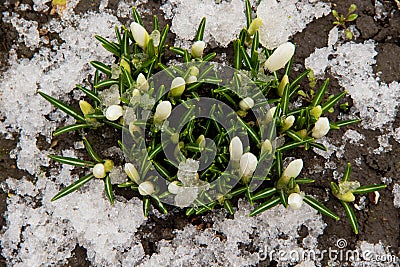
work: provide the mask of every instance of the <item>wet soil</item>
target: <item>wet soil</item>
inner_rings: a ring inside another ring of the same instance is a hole
[[[357,241],[364,240],[376,244],[380,239],[394,250],[390,253],[399,255],[400,239],[399,232],[400,218],[399,210],[393,206],[392,186],[386,190],[382,190],[378,205],[371,202],[371,195],[366,201],[366,209],[355,212],[360,226],[360,234],[357,236],[353,234],[340,203],[335,201],[325,203],[329,208],[337,212],[341,219],[338,223],[326,217],[327,226],[324,233],[319,239],[319,249],[335,248],[338,239],[345,239],[348,243],[347,248],[354,249]],[[389,83],[396,80],[400,80],[400,60],[398,60],[400,52],[400,12],[393,1],[382,1],[384,10],[389,14],[386,18],[374,19],[376,13],[373,0],[355,0],[351,2],[357,5],[359,17],[354,23],[361,35],[354,42],[363,42],[368,39],[374,39],[378,44],[377,48],[378,52],[376,70],[384,82]],[[361,181],[365,184],[380,183],[382,177],[397,177],[400,166],[400,145],[391,138],[392,151],[379,155],[371,154],[367,147],[377,147],[376,137],[381,133],[377,131],[364,130],[356,126],[351,127],[365,136],[367,145],[363,147],[347,144],[345,156],[339,160],[333,156],[331,160],[337,164],[339,173],[343,172],[343,168],[347,162],[351,162],[353,167],[353,174],[352,179]],[[170,240],[174,238],[174,229],[181,229],[188,224],[196,225],[200,231],[211,226],[204,216],[185,217],[184,212],[174,209],[170,214],[161,219],[151,214],[147,223],[140,228],[139,232],[143,233],[142,243],[146,254],[150,255],[157,252],[157,242],[163,239]],[[332,27],[333,17],[327,16],[310,23],[304,31],[293,36],[292,40],[297,44],[295,62],[304,66],[304,60],[317,48],[326,46],[328,33]],[[13,44],[19,58],[31,58],[35,52],[20,43],[16,43],[17,32],[12,25],[0,20],[0,74],[8,68],[8,53]],[[30,177],[27,173],[18,169],[15,160],[8,155],[16,146],[18,139],[17,133],[10,140],[0,135],[0,183],[9,177],[15,178]],[[54,16],[49,13],[30,11],[21,11],[17,8],[19,4],[23,3],[32,5],[33,1],[9,1],[10,5],[6,6],[3,0],[0,3],[0,13],[11,10],[28,19],[34,19],[41,25],[47,22]],[[326,196],[325,188],[329,188],[331,176],[325,177],[316,174],[309,177],[319,181],[317,186],[304,186],[306,193],[315,195],[318,199],[323,200]],[[71,258],[66,266],[90,266],[86,258],[86,249],[77,245]],[[119,134],[110,128],[106,128],[100,133],[89,132],[88,138],[97,149],[108,148],[111,144],[104,142],[97,142],[99,136],[111,136]],[[324,159],[310,152],[297,152],[304,160],[306,169],[312,168],[315,164],[323,165]],[[75,13],[83,13],[89,11],[99,11],[100,0],[82,1],[75,8]],[[73,134],[52,140],[58,142],[55,148],[60,150],[73,147],[74,141],[79,139],[79,135]],[[171,22],[164,20],[159,9],[160,2],[149,0],[148,4],[151,8],[153,14],[158,14],[159,21],[161,26]],[[348,1],[335,0],[330,2],[339,13],[345,13],[349,5]],[[330,76],[331,80],[329,88],[331,93],[336,93],[342,90],[334,78]],[[0,213],[4,214],[6,207],[6,193],[0,192]],[[229,60],[233,58],[231,46],[226,49],[216,49],[216,53],[226,53]],[[333,138],[341,142],[341,137],[348,128],[332,133]],[[116,11],[118,4],[118,0],[110,0],[107,8]],[[124,196],[128,199],[134,196],[127,191],[116,189],[116,193]],[[38,136],[38,147],[45,149],[49,144]],[[143,22],[152,26],[152,19],[151,15],[146,15]],[[259,266],[277,266],[276,262],[261,262]],[[300,228],[299,232],[300,236],[307,236],[307,229]],[[1,229],[5,224],[5,218],[1,215],[0,224]],[[362,158],[360,167],[355,164],[355,158]],[[243,250],[256,250],[250,246],[242,245]],[[400,116],[395,122],[394,127],[400,127]],[[174,35],[170,34],[168,42],[173,43]],[[5,265],[5,260],[0,257],[0,266]],[[128,19],[121,19],[122,24],[128,24]],[[353,100],[349,97],[345,100],[351,104]],[[58,36],[47,36],[51,40]],[[300,69],[293,76],[304,70]],[[82,153],[82,158],[88,157]],[[170,57],[170,53],[165,56]],[[307,86],[305,82],[302,86]]]

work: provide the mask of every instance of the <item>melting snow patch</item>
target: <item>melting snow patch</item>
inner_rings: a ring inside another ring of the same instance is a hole
[[[207,17],[206,26],[204,34],[204,40],[208,43],[215,44],[225,47],[235,38],[246,24],[244,1],[239,0],[223,1],[217,4],[215,0],[194,0],[190,1],[180,0],[171,0],[160,7],[164,11],[166,19],[172,19],[171,31],[175,33],[178,39],[189,40],[193,40],[199,24],[203,17]]]
[[[384,131],[384,126],[389,126],[395,119],[397,111],[396,109],[400,101],[400,86],[398,82],[393,82],[388,85],[379,81],[379,78],[374,75],[373,66],[376,62],[374,58],[377,54],[375,50],[375,43],[372,41],[368,41],[358,44],[351,42],[345,43],[334,48],[328,47],[316,49],[305,61],[306,67],[316,70],[315,75],[323,75],[326,68],[329,68],[331,73],[338,79],[340,85],[345,88],[354,101],[355,112],[359,112],[362,119],[361,125],[366,129],[379,130]],[[327,57],[332,56],[327,65]]]
[[[330,13],[330,5],[327,3],[310,0],[303,0],[299,1],[287,0],[275,1],[277,0],[263,0],[258,7],[257,14],[264,22],[260,29],[260,42],[265,46],[270,49],[274,48],[287,41],[290,36],[305,29],[307,24],[311,22],[316,18],[319,18]]]
[[[399,184],[395,184],[393,187],[393,191],[392,192],[394,196],[394,200],[393,202],[395,207],[400,208],[400,186]]]

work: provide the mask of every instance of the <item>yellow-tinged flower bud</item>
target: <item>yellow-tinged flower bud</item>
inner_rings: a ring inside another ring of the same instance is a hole
[[[273,72],[282,68],[287,64],[294,54],[295,50],[295,45],[289,42],[285,43],[281,44],[272,54],[266,61],[263,67],[267,69],[271,72]]]
[[[146,51],[150,36],[143,26],[135,22],[132,22],[130,26],[131,31],[134,39],[139,46]]]
[[[182,95],[185,89],[185,80],[181,77],[176,77],[171,83],[171,88],[170,92],[169,92],[172,97],[178,97]]]
[[[141,91],[146,92],[149,90],[149,86],[150,87],[148,82],[145,76],[141,73],[138,76],[136,81],[137,85],[137,86]]]
[[[138,188],[139,193],[144,196],[148,195],[152,195],[155,191],[155,188],[153,183],[149,181],[145,181],[140,184]]]
[[[94,176],[95,177],[101,179],[105,177],[106,175],[105,167],[104,164],[100,163],[97,163],[93,168],[92,172]]]
[[[162,101],[157,105],[156,110],[154,116],[154,121],[157,123],[159,123],[165,120],[171,115],[172,107],[171,103],[168,101]]]
[[[317,120],[319,119],[322,113],[322,109],[320,105],[318,105],[314,107],[310,110],[310,115],[316,119]]]
[[[277,93],[281,98],[283,95],[283,94],[285,87],[289,82],[289,78],[288,75],[285,74],[282,78],[282,79],[278,87]]]
[[[140,180],[140,177],[138,172],[134,165],[131,163],[126,163],[124,168],[125,172],[129,178],[137,184],[139,184]]]
[[[191,49],[191,53],[193,57],[197,58],[201,58],[203,54],[204,49],[206,44],[204,41],[197,41],[195,42],[194,42]]]
[[[248,29],[248,34],[251,36],[255,34],[261,26],[263,23],[262,19],[257,17],[257,18],[252,21]]]

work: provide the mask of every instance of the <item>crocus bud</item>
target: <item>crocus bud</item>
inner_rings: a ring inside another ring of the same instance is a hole
[[[179,182],[178,181],[174,181],[172,182],[168,185],[168,189],[169,193],[176,195],[177,194],[181,191],[182,188],[179,186]]]
[[[162,101],[157,105],[154,117],[155,122],[161,122],[165,120],[171,115],[172,107],[171,103],[168,101]]]
[[[147,92],[149,88],[149,84],[147,80],[143,74],[141,73],[140,73],[137,78],[136,84],[137,82],[137,86],[141,91],[146,92]]]
[[[139,174],[137,170],[133,164],[131,163],[126,163],[124,168],[125,172],[130,179],[137,184],[139,184],[140,178]]]
[[[288,198],[288,204],[293,210],[297,210],[300,209],[303,203],[303,196],[301,194],[297,193],[291,193]]]
[[[197,77],[193,75],[191,75],[187,77],[186,82],[187,84],[191,84],[192,83],[197,82]]]
[[[313,137],[317,139],[321,138],[327,134],[329,132],[330,128],[329,119],[326,117],[320,117],[317,122],[316,122],[314,127],[312,130],[312,137]]]
[[[105,160],[103,165],[104,165],[105,172],[110,172],[114,166],[114,162],[111,160]]]
[[[276,111],[276,107],[274,107],[270,108],[267,112],[266,117],[266,121],[267,123],[272,121],[273,119],[273,117]]]
[[[272,144],[270,141],[271,140],[266,139],[263,143],[261,147],[261,154],[268,153],[268,154],[272,153],[273,149]]]
[[[241,110],[246,111],[254,107],[254,100],[252,98],[248,97],[247,97],[243,99],[239,102],[239,106]]]
[[[172,81],[171,86],[170,95],[173,97],[178,97],[182,95],[185,89],[185,80],[181,77],[177,77]]]
[[[205,149],[206,141],[205,137],[202,133],[202,135],[200,135],[196,141],[196,142],[199,146],[199,148],[203,151]]]
[[[322,113],[322,109],[320,105],[318,105],[314,107],[310,110],[310,115],[316,119],[317,120],[319,119]]]
[[[239,174],[242,179],[246,182],[250,181],[249,180],[252,176],[257,167],[258,161],[256,156],[250,152],[246,152],[248,153],[243,154],[240,159],[240,165]]]
[[[88,122],[96,122],[96,119],[92,118],[86,118],[86,114],[87,115],[95,113],[95,109],[92,107],[93,106],[86,101],[82,100],[80,102],[79,100],[79,105],[82,112],[84,114],[87,121]]]
[[[288,180],[292,177],[296,178],[300,173],[303,167],[303,163],[302,159],[298,159],[291,161],[284,171],[283,172],[282,176],[285,177],[289,178]]]
[[[143,49],[146,49],[149,41],[149,35],[145,28],[139,24],[135,22],[132,22],[130,26],[131,31],[134,39],[139,46]]]
[[[100,179],[105,177],[106,175],[105,166],[101,163],[97,163],[93,168],[92,172],[94,176],[94,177],[99,178],[100,178]]]
[[[230,155],[230,159],[237,162],[240,161],[241,157],[243,153],[243,146],[241,141],[239,137],[235,136],[237,137],[232,138],[229,148]]]
[[[195,66],[191,66],[189,69],[189,74],[193,76],[196,76],[196,78],[199,74],[200,70]]]
[[[351,202],[355,201],[355,197],[353,193],[350,191],[347,192],[343,194],[337,194],[336,197],[341,200],[345,202]]]
[[[134,89],[132,92],[132,97],[137,97],[141,95],[140,91],[138,89]]]
[[[154,184],[153,183],[149,181],[146,181],[139,184],[138,190],[139,192],[142,196],[151,195],[155,192]]]
[[[197,58],[201,58],[203,54],[204,49],[206,44],[204,41],[197,41],[195,42],[194,42],[191,49],[191,53],[193,57]]]
[[[115,121],[120,118],[123,114],[123,108],[119,105],[112,105],[108,107],[106,111],[106,118],[111,121]]]
[[[285,74],[282,78],[282,79],[278,87],[277,93],[281,98],[283,95],[283,94],[285,87],[289,82],[289,78],[288,75]]]
[[[248,29],[248,34],[251,36],[255,34],[261,26],[263,23],[263,22],[261,18],[257,18],[253,20],[250,25]]]
[[[289,42],[288,42],[281,44],[272,54],[266,61],[263,67],[267,69],[271,72],[273,72],[280,69],[284,67],[289,60],[291,59],[294,54],[295,50],[295,45]]]
[[[282,131],[283,132],[291,128],[293,125],[295,121],[295,117],[292,115],[287,117],[286,117],[284,121],[283,120]]]

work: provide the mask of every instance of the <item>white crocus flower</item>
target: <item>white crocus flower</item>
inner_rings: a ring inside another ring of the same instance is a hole
[[[327,134],[329,132],[330,128],[329,119],[326,117],[320,117],[315,124],[314,128],[312,130],[312,137],[316,138],[317,139],[321,138]]]
[[[301,159],[298,159],[291,161],[284,171],[283,172],[282,177],[287,177],[288,179],[288,180],[292,177],[296,178],[300,173],[303,167],[303,160]]]
[[[239,102],[239,106],[241,110],[246,111],[254,107],[254,100],[252,98],[248,97],[247,97],[243,99]]]
[[[150,38],[148,33],[144,27],[139,24],[135,22],[132,22],[130,26],[130,28],[132,32],[133,37],[136,42],[142,49],[146,49]]]
[[[124,168],[125,172],[130,179],[136,183],[139,184],[140,178],[139,174],[137,170],[133,164],[131,163],[126,163]]]
[[[274,107],[270,108],[267,112],[266,116],[266,120],[267,122],[271,122],[273,119],[274,113],[275,115],[276,109],[278,107]]]
[[[175,77],[171,83],[171,87],[170,94],[172,97],[178,97],[182,95],[185,89],[185,80],[181,77]]]
[[[248,181],[252,176],[257,167],[258,161],[256,156],[250,152],[246,152],[248,153],[243,154],[240,159],[240,165],[239,174],[241,178],[245,181]]]
[[[201,58],[203,54],[204,49],[206,44],[204,41],[197,41],[195,42],[194,42],[191,49],[191,53],[193,57],[197,58]]]
[[[104,164],[100,163],[97,163],[93,168],[92,172],[94,176],[94,177],[99,178],[100,178],[100,179],[105,177],[106,176],[106,172]]]
[[[271,72],[273,72],[280,69],[284,67],[289,60],[291,59],[294,54],[295,50],[295,45],[290,42],[286,42],[286,43],[281,44],[272,54],[267,60],[264,65],[264,68],[268,69]]]
[[[230,143],[229,150],[230,154],[230,158],[232,161],[239,162],[243,153],[243,145],[239,137],[235,136],[237,137],[232,138],[231,142]]]
[[[141,182],[138,188],[139,193],[143,196],[150,195],[152,195],[155,191],[154,185],[153,183],[149,181]]]
[[[270,140],[266,139],[263,143],[261,147],[261,154],[268,153],[268,154],[272,153],[273,149],[273,148],[272,144]]]
[[[123,108],[119,105],[112,105],[107,108],[106,113],[105,115],[107,119],[111,121],[115,121],[120,118],[123,114]]]
[[[186,79],[186,83],[189,84],[196,82],[197,82],[197,77],[193,75],[192,75],[188,76],[188,78]]]
[[[300,209],[303,203],[303,195],[298,193],[291,193],[288,198],[288,205],[289,205],[291,209],[296,210]]]
[[[147,92],[149,88],[149,84],[147,80],[143,74],[141,72],[138,76],[136,81],[137,85],[137,86],[141,91],[146,92]]]
[[[172,107],[171,103],[168,101],[162,101],[157,105],[154,117],[154,120],[157,122],[161,122],[165,120],[171,115]]]

